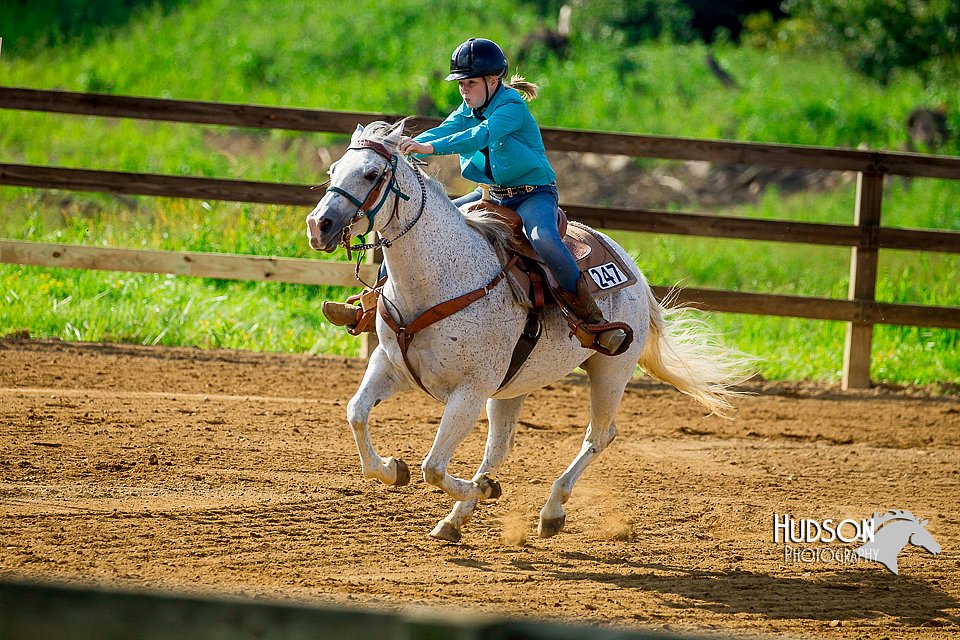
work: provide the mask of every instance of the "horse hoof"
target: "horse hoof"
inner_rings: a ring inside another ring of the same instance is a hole
[[[410,473],[407,464],[401,459],[395,458],[394,461],[396,468],[396,479],[392,486],[404,486],[410,483]]]
[[[481,487],[485,485],[489,493],[485,499],[492,500],[496,500],[502,496],[502,489],[500,484],[495,480],[486,476],[484,476],[480,483]]]
[[[541,518],[538,529],[538,535],[542,538],[548,538],[556,535],[563,529],[565,522],[565,515],[562,515],[556,518],[551,518],[547,519]]]
[[[430,533],[430,537],[439,540],[454,543],[458,543],[461,539],[461,532],[448,522],[439,522],[436,526]]]

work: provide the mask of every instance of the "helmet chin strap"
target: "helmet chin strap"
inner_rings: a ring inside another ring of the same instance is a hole
[[[484,77],[485,96],[485,100],[481,107],[475,110],[478,114],[483,112],[490,102],[492,97],[490,92],[489,85]],[[498,78],[497,86],[494,90],[494,94],[503,82]]]

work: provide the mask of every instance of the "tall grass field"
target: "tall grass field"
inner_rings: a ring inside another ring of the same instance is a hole
[[[507,0],[373,3],[214,0],[108,3],[94,16],[62,10],[81,3],[43,1],[0,7],[0,85],[312,108],[412,113],[418,102],[442,116],[459,102],[455,86],[442,80],[451,50],[468,36],[482,34],[500,42],[510,55],[543,20],[533,3]],[[719,42],[709,49],[739,81],[733,91],[717,83],[703,62],[708,50],[703,44],[679,45],[665,40],[634,45],[601,34],[577,33],[577,14],[567,55],[533,54],[518,70],[541,86],[542,97],[530,105],[541,126],[892,150],[902,149],[906,116],[916,105],[960,104],[960,82],[940,87],[903,72],[885,87],[849,71],[832,53],[774,53]],[[347,295],[344,289],[137,274],[0,265],[0,335],[25,331],[34,337],[354,355],[359,341],[326,323],[318,313],[322,299]],[[0,111],[0,162],[315,184],[323,181],[338,136],[7,111]],[[0,189],[0,237],[99,246],[200,251],[317,258],[305,244],[304,221],[308,208],[107,195],[4,187]],[[845,298],[849,279],[850,249],[613,232],[654,284]],[[759,372],[768,379],[839,379],[844,335],[843,323],[713,313],[710,318],[732,346],[760,358]],[[871,378],[890,384],[960,384],[960,331],[878,325],[875,332]],[[960,255],[881,251],[877,298],[883,301],[960,307]],[[960,185],[949,181],[889,179],[885,190],[883,225],[960,231]],[[716,213],[754,218],[852,223],[856,186],[848,181],[829,191],[783,195],[770,188],[753,204],[732,206]],[[577,194],[565,192],[561,176],[561,199],[577,203]],[[951,113],[950,130],[960,131],[956,113]],[[940,152],[958,154],[956,142]]]

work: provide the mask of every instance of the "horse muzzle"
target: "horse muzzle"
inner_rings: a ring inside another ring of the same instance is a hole
[[[329,253],[335,251],[339,243],[342,230],[348,215],[339,213],[328,207],[318,205],[306,218],[308,240],[312,249]],[[341,217],[345,221],[340,221]]]

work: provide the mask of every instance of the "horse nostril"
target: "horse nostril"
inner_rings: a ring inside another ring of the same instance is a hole
[[[332,224],[332,222],[329,218],[321,219],[319,228],[321,233],[325,233],[329,229]]]

